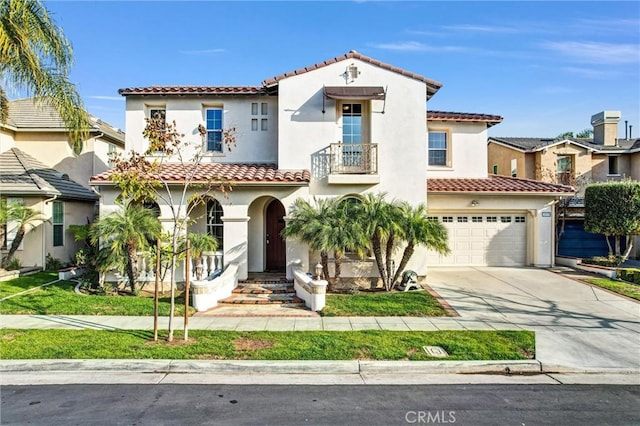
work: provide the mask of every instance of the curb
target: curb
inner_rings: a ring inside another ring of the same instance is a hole
[[[396,374],[400,373],[423,374],[504,374],[514,375],[523,374],[543,374],[541,363],[534,360],[512,361],[339,361],[259,361],[237,360],[150,360],[146,361],[134,360],[101,360],[0,360],[0,372],[93,372],[98,371],[109,372],[170,373],[189,374],[212,373],[240,373],[303,374]]]

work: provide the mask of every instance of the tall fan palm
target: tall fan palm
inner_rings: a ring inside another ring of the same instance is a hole
[[[7,205],[0,206],[0,223],[12,224],[11,231],[15,231],[15,235],[7,254],[2,261],[2,266],[5,267],[10,263],[28,231],[33,230],[39,224],[48,221],[40,212],[25,206],[18,202],[14,202]]]
[[[72,59],[72,48],[62,31],[51,18],[47,10],[39,0],[5,0],[0,2],[0,80],[8,84],[10,90],[23,91],[45,100],[57,110],[69,131],[74,150],[77,154],[81,153],[83,140],[87,138],[89,121],[80,96],[75,87],[67,78]],[[9,108],[6,88],[0,85],[0,121],[6,122]]]
[[[428,248],[442,254],[449,253],[447,230],[442,224],[435,221],[429,220],[425,205],[420,205],[413,207],[407,203],[403,203],[400,207],[399,223],[402,233],[401,237],[406,243],[401,260],[391,282],[393,286],[398,280],[413,254],[415,250],[415,246],[420,244],[424,245]]]
[[[159,221],[151,210],[139,205],[129,203],[122,205],[121,209],[98,220],[93,226],[91,232],[91,242],[97,244],[101,239],[104,246],[102,252],[101,260],[103,266],[116,267],[121,272],[125,272],[129,281],[132,292],[136,291],[135,285],[137,277],[136,259],[138,251],[148,248],[148,240],[152,241],[158,238],[161,232],[161,225]]]

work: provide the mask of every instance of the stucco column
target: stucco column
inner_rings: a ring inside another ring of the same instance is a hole
[[[535,267],[549,267],[553,265],[554,261],[554,256],[553,254],[555,250],[554,243],[554,237],[555,233],[554,228],[555,224],[554,215],[554,204],[549,204],[544,207],[537,210],[536,225]]]
[[[224,224],[224,264],[225,266],[231,263],[238,263],[238,280],[245,280],[248,276],[248,223],[251,218],[245,215],[236,217],[227,215],[225,209],[225,214],[221,219]]]
[[[297,267],[306,272],[312,272],[314,265],[310,265],[309,260],[309,249],[307,244],[301,242],[297,239],[293,238],[286,238],[286,275],[287,279],[294,279],[292,267]],[[290,217],[284,216],[285,223],[288,223]]]

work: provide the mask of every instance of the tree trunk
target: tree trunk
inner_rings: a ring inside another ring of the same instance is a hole
[[[127,264],[127,275],[129,280],[132,294],[135,294],[136,290],[136,275],[137,252],[135,246],[132,244],[127,244],[127,255],[128,259]]]
[[[174,228],[172,238],[172,249],[170,265],[170,282],[171,280],[170,289],[170,311],[168,329],[168,334],[167,341],[172,343],[174,336],[174,318],[175,302],[176,272],[176,260],[178,248],[178,241],[177,230]]]
[[[330,277],[329,273],[329,269],[328,265],[329,265],[328,257],[328,253],[326,251],[322,251],[320,252],[321,260],[321,264],[323,267],[323,272],[322,277],[325,280],[329,282]]]
[[[334,276],[336,283],[337,284],[340,279],[341,275],[342,254],[339,252],[334,251],[334,255],[335,271]]]
[[[372,249],[378,270],[381,278],[388,292],[387,285],[386,268],[384,266],[380,239],[379,232],[375,231],[372,237]]]
[[[633,247],[633,239],[631,236],[627,236],[626,239],[627,246],[625,251],[622,256],[622,261],[621,263],[625,262],[628,258],[631,251]]]
[[[392,278],[394,274],[393,267],[393,255],[395,239],[395,236],[392,232],[387,239],[385,254],[386,274],[388,281],[386,284],[388,291],[392,290],[393,286],[394,286],[394,282]]]
[[[609,239],[609,235],[605,235],[605,239],[607,243],[608,249],[608,255],[611,256],[613,255],[613,250]]]
[[[402,258],[393,278],[393,283],[397,282],[413,254],[415,250],[415,246],[414,243],[408,243],[403,252]]]
[[[3,259],[2,266],[8,266],[19,247],[24,237],[26,231],[26,227],[21,226],[18,230],[14,238],[7,254],[5,258]]]
[[[620,237],[619,235],[615,235],[614,237],[615,245],[615,256],[620,256],[621,248],[620,241]]]

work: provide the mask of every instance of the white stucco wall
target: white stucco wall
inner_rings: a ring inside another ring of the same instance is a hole
[[[452,158],[451,167],[429,166],[427,169],[427,178],[485,178],[487,175],[487,128],[486,123],[474,123],[446,121],[436,121],[430,120],[428,123],[428,130],[447,130],[451,136],[451,151]]]
[[[426,138],[425,106],[426,98],[426,87],[424,83],[357,60],[343,61],[306,73],[284,79],[279,82],[279,105],[278,164],[281,169],[311,169],[313,179],[310,191],[312,195],[329,195],[372,192],[388,192],[390,197],[405,200],[413,204],[425,202]],[[381,86],[387,88],[386,102],[381,100],[370,101],[370,142],[378,144],[378,169],[381,183],[370,185],[331,185],[327,183],[326,171],[318,165],[318,154],[332,143],[340,142],[342,138],[341,121],[337,115],[336,101],[325,98],[325,113],[323,114],[323,86]],[[360,72],[357,80],[347,85],[342,75],[348,65],[354,63]]]
[[[193,150],[184,152],[185,158],[192,158],[196,146],[202,146],[203,140],[198,131],[198,125],[205,125],[205,111],[207,107],[223,108],[223,129],[235,128],[237,144],[230,152],[226,149],[223,154],[210,154],[204,161],[217,162],[277,163],[277,158],[278,110],[277,105],[278,101],[277,97],[259,96],[187,96],[181,97],[141,96],[128,96],[126,102],[126,152],[132,149],[143,153],[149,144],[142,134],[146,124],[145,119],[149,117],[151,108],[166,108],[166,121],[176,122],[177,130],[184,135],[183,141],[193,144]],[[264,118],[268,120],[267,131],[260,130],[260,121]],[[268,103],[267,115],[260,115],[261,103]],[[258,118],[258,131],[251,131],[251,121]],[[258,103],[258,115],[252,115],[251,103]]]

